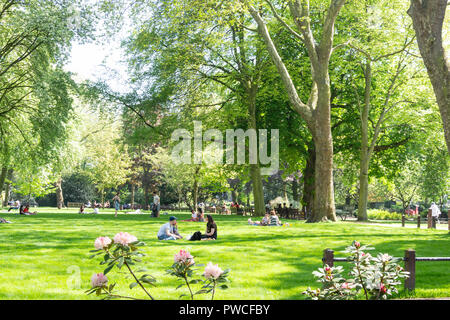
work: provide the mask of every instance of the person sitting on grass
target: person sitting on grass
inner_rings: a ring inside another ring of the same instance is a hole
[[[248,219],[248,224],[252,225],[261,226],[268,226],[270,221],[270,217],[268,213],[266,213],[262,219],[261,221],[257,221],[253,222],[251,218]]]
[[[16,209],[16,210],[20,208],[21,205],[19,200],[18,199],[15,203],[15,206],[11,206],[8,210],[9,213],[12,209]]]
[[[183,220],[181,221],[185,222],[198,221],[197,214],[194,210],[191,210],[191,219]]]
[[[216,240],[217,238],[217,226],[213,219],[211,215],[207,214],[209,215],[206,215],[206,221],[207,225],[206,226],[206,233],[202,235],[201,236],[201,240]]]
[[[160,240],[174,240],[181,239],[181,237],[178,232],[178,230],[175,231],[177,222],[176,217],[172,216],[169,218],[169,222],[165,223],[159,230],[157,234],[157,238]],[[179,234],[177,236],[176,232],[177,233]]]
[[[269,224],[267,225],[272,226],[282,226],[282,224],[274,209],[272,209],[270,213]]]
[[[205,221],[205,218],[203,210],[200,207],[198,211],[197,218],[198,220],[196,221],[203,222]]]
[[[19,213],[23,215],[35,215],[37,214],[36,210],[35,212],[30,212],[29,209],[29,205],[26,205],[25,207],[22,205]]]
[[[173,226],[173,234],[174,234],[180,238],[178,239],[183,239],[183,236],[180,235],[178,231],[178,227],[177,222],[175,219],[175,224]]]
[[[82,214],[86,213],[84,212],[85,206],[83,203],[80,207],[79,212],[77,213]]]
[[[99,214],[99,207],[97,206],[95,206],[93,210],[95,210],[91,213],[94,214]]]

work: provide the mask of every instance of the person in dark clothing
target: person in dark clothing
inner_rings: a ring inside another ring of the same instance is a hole
[[[206,229],[206,233],[202,235],[202,240],[216,240],[217,238],[217,226],[213,219],[211,215],[207,214],[209,215],[206,215],[206,222],[207,224]]]

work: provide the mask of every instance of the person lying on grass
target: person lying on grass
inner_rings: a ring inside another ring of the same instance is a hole
[[[13,223],[10,221],[8,221],[2,218],[0,218],[0,223]]]
[[[253,222],[251,218],[248,219],[248,224],[258,226],[267,226],[269,225],[270,217],[268,213],[266,213],[262,219],[261,221],[257,221]]]
[[[19,214],[24,215],[35,215],[37,214],[36,210],[35,212],[30,212],[29,209],[29,205],[26,205],[25,208],[22,204],[19,211]]]
[[[206,215],[206,233],[201,236],[201,240],[216,240],[217,238],[217,226],[213,219],[211,215],[207,214],[209,215]]]
[[[165,223],[159,230],[157,234],[157,238],[160,240],[175,240],[183,238],[179,235],[176,225],[177,224],[176,217],[172,216],[169,218],[169,222]]]
[[[140,209],[136,209],[135,211],[130,212],[126,212],[126,214],[142,214],[141,210]]]

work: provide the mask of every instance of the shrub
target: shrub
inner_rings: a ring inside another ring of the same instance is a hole
[[[90,258],[99,256],[103,256],[100,265],[107,265],[103,272],[94,274],[91,279],[91,288],[85,292],[89,294],[95,293],[98,296],[104,296],[104,300],[117,299],[131,299],[135,300],[136,298],[125,296],[118,294],[114,291],[116,283],[110,283],[106,275],[115,267],[120,270],[124,265],[134,280],[129,286],[129,288],[140,287],[151,300],[155,300],[145,286],[147,285],[155,286],[156,279],[152,276],[146,273],[148,269],[144,268],[134,271],[131,267],[143,261],[140,259],[146,255],[138,249],[146,245],[134,236],[126,232],[118,232],[112,240],[108,237],[99,237],[94,241],[95,250],[91,250],[92,254]],[[180,284],[177,289],[187,285],[190,297],[193,301],[195,295],[210,294],[213,301],[217,287],[224,290],[228,288],[227,282],[230,282],[227,278],[230,269],[222,270],[217,264],[213,265],[211,262],[205,267],[203,275],[204,279],[192,279],[195,275],[196,268],[203,265],[196,265],[194,258],[188,251],[180,250],[174,257],[174,263],[167,272],[185,283]],[[192,286],[198,284],[201,286],[198,290],[194,291]],[[186,294],[182,294],[180,297],[186,296]],[[137,275],[143,273],[143,275]]]
[[[393,212],[389,212],[384,210],[376,209],[369,209],[368,212],[368,218],[374,220],[401,220],[402,216],[400,213]]]
[[[353,241],[352,245],[346,248],[344,252],[349,255],[347,259],[353,263],[353,267],[350,273],[350,278],[346,279],[342,274],[344,270],[342,266],[332,267],[327,265],[313,272],[314,276],[318,278],[318,282],[322,283],[322,289],[318,289],[312,290],[309,286],[303,294],[307,295],[314,300],[343,300],[356,299],[359,295],[363,294],[366,300],[382,300],[386,299],[394,293],[398,293],[397,285],[401,284],[400,278],[409,278],[409,272],[404,271],[397,263],[398,260],[387,254],[379,254],[375,257],[363,251],[375,249],[366,246],[362,246],[358,241]]]

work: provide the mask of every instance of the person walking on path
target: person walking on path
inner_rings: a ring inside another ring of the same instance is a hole
[[[432,210],[432,218],[435,224],[436,220],[439,224],[439,217],[441,214],[441,212],[438,206],[433,202],[431,205],[430,209]]]
[[[117,192],[113,199],[115,210],[115,217],[117,217],[118,212],[120,209],[120,199],[119,194],[121,193]]]

